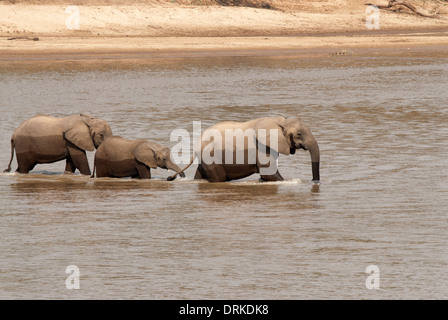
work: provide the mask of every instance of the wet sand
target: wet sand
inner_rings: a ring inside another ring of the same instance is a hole
[[[43,38],[38,41],[14,40],[2,40],[2,45],[0,49],[0,60],[6,61],[17,60],[48,60],[59,59],[80,60],[103,59],[133,59],[159,57],[179,57],[245,55],[346,55],[379,52],[397,52],[402,53],[408,51],[439,51],[448,52],[448,32],[414,33],[374,34],[323,35],[272,37],[109,37],[105,38],[83,37],[59,37]]]

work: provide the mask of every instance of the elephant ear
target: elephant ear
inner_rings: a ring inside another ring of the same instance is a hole
[[[64,137],[79,148],[83,150],[90,151],[94,151],[95,149],[90,133],[90,130],[87,124],[83,121],[79,119],[77,120],[69,119],[65,125],[63,129]]]
[[[147,144],[143,143],[139,145],[138,145],[136,149],[134,151],[134,156],[136,160],[144,164],[153,169],[157,169],[157,163],[156,154]]]
[[[285,122],[285,118],[281,117],[266,117],[258,120],[255,124],[254,128],[255,132],[258,142],[265,145],[279,153],[290,155],[290,146],[285,135],[286,131],[284,126]],[[278,138],[277,144],[270,140],[275,138],[275,136],[271,136],[271,130],[277,130],[277,134]]]

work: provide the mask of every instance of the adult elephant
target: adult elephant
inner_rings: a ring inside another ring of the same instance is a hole
[[[98,148],[105,138],[112,135],[111,129],[108,123],[104,120],[81,114],[61,118],[44,115],[37,115],[22,123],[14,132],[11,138],[11,158],[7,168],[4,172],[10,172],[15,149],[17,159],[18,167],[16,171],[20,173],[27,173],[33,169],[37,164],[51,163],[66,159],[65,172],[74,172],[77,168],[83,176],[91,174],[86,153],[86,151],[93,151]]]
[[[280,116],[276,117],[264,117],[245,122],[222,122],[208,128],[202,133],[200,146],[197,146],[190,162],[181,172],[187,169],[197,156],[200,160],[194,179],[206,179],[211,182],[221,182],[244,178],[258,172],[263,181],[279,181],[284,180],[277,168],[277,159],[280,153],[285,155],[294,154],[298,148],[310,151],[311,158],[313,181],[318,182],[320,178],[319,168],[320,158],[319,146],[311,132],[299,118],[286,118]],[[176,174],[169,177],[168,181],[175,178]]]
[[[156,143],[141,139],[139,140],[131,140],[116,136],[106,138],[95,154],[94,168],[92,177],[96,174],[97,177],[129,177],[147,179],[151,179],[151,174],[150,169],[156,169],[157,167],[178,172],[181,170],[172,160],[170,154],[170,150],[166,147]],[[184,177],[184,173],[179,174]]]

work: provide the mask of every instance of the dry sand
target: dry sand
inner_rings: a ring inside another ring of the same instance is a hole
[[[91,59],[105,57],[145,57],[155,55],[172,55],[179,56],[213,54],[291,54],[317,52],[365,52],[383,49],[397,50],[422,49],[448,51],[448,1],[435,2],[439,13],[438,18],[424,18],[411,13],[398,13],[379,10],[379,29],[368,29],[365,22],[373,14],[366,11],[365,1],[346,0],[296,1],[279,0],[270,2],[277,5],[277,10],[255,8],[181,4],[177,1],[134,1],[132,5],[123,0],[121,4],[97,5],[109,2],[79,1],[75,9],[68,8],[70,2],[48,0],[39,5],[22,2],[13,4],[0,0],[0,60],[47,59]],[[75,23],[79,11],[79,29]],[[370,1],[377,4],[388,3],[383,1]],[[40,41],[31,41],[35,37]]]

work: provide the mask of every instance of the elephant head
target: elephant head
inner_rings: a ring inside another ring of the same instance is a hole
[[[93,151],[103,142],[106,137],[112,136],[112,132],[110,126],[105,120],[94,118],[84,114],[68,117],[65,122],[63,128],[63,133],[65,138],[82,150]]]
[[[311,157],[313,181],[318,182],[320,179],[319,167],[320,161],[320,153],[318,144],[311,132],[303,123],[299,118],[269,117],[257,119],[254,125],[255,132],[257,136],[257,140],[261,143],[280,153],[287,155],[295,153],[297,149],[309,150]],[[271,139],[270,135],[271,129],[278,130],[278,137],[277,146]]]
[[[169,148],[160,145],[155,143],[149,142],[145,142],[138,145],[133,152],[133,154],[136,160],[143,163],[149,167],[153,169],[160,168],[168,170],[172,170],[176,172],[176,173],[182,170],[172,161]],[[185,175],[182,171],[180,174],[181,177],[185,177]]]

